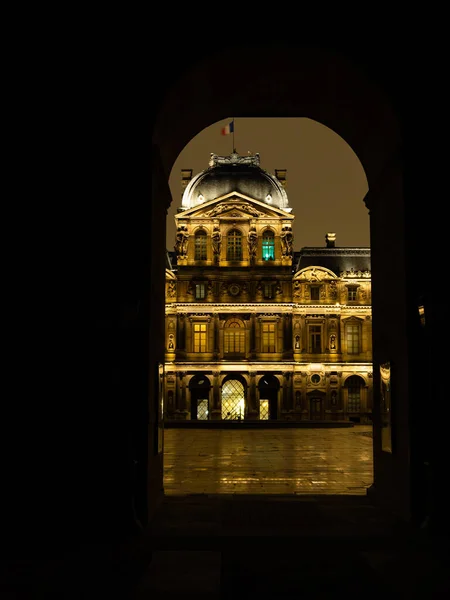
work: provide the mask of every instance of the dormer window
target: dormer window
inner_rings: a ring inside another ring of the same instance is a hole
[[[264,261],[271,260],[275,260],[275,245],[274,234],[271,230],[264,231],[262,242],[262,258]]]
[[[349,302],[353,302],[357,301],[357,286],[348,286],[348,300]]]
[[[228,233],[227,238],[227,261],[235,261],[242,260],[242,234],[237,230],[233,230]]]
[[[207,238],[206,234],[203,230],[195,233],[195,260],[207,260]]]
[[[319,301],[320,299],[320,286],[316,285],[314,285],[310,287],[311,300]]]

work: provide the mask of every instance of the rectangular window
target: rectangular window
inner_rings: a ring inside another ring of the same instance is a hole
[[[349,388],[348,393],[348,412],[360,412],[361,408],[360,393],[360,388]]]
[[[311,286],[310,290],[311,294],[311,300],[320,300],[320,286]]]
[[[195,236],[195,260],[207,260],[207,238],[205,234],[200,234]]]
[[[262,323],[262,352],[268,353],[276,351],[275,346],[275,323]]]
[[[224,353],[229,354],[241,354],[245,352],[245,331],[236,329],[229,329],[224,331]]]
[[[348,354],[358,354],[360,351],[360,346],[359,325],[357,324],[348,324],[346,328],[347,350]]]
[[[271,299],[273,296],[273,284],[271,283],[264,283],[264,297],[268,299]]]
[[[195,323],[194,326],[194,352],[206,352],[207,331],[207,327],[206,323]]]
[[[348,301],[356,301],[357,299],[357,287],[348,287]]]
[[[321,330],[321,325],[309,325],[309,353],[322,353]]]
[[[200,283],[195,285],[195,298],[198,299],[204,299],[206,294],[206,284],[204,283]]]

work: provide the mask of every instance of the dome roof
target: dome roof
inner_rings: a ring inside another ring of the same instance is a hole
[[[288,212],[292,212],[288,205],[288,200],[286,192],[282,184],[275,176],[260,168],[259,154],[248,156],[240,156],[235,152],[227,156],[222,157],[212,153],[208,169],[201,172],[192,178],[183,193],[181,209],[186,210],[226,195],[233,192],[237,192]]]

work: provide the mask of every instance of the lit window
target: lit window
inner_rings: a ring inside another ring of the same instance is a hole
[[[195,323],[194,326],[194,352],[206,352],[206,323]]]
[[[270,260],[274,260],[275,249],[274,234],[272,231],[268,230],[264,232],[262,243],[262,259],[265,261]]]
[[[195,260],[207,260],[207,237],[205,231],[200,231],[195,234]]]
[[[240,232],[236,230],[233,230],[228,233],[227,238],[227,260],[232,261],[238,260],[242,260],[242,236]]]
[[[360,351],[360,329],[358,324],[347,324],[346,329],[347,351],[350,354],[358,354]]]
[[[243,322],[237,319],[231,319],[225,324],[224,335],[224,354],[235,354],[239,353],[241,354],[245,352],[245,330]]]
[[[267,353],[276,351],[275,346],[275,323],[269,323],[262,323],[262,351]]]

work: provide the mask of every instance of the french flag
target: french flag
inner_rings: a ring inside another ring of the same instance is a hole
[[[224,135],[228,135],[234,132],[234,120],[221,129],[221,134]]]

